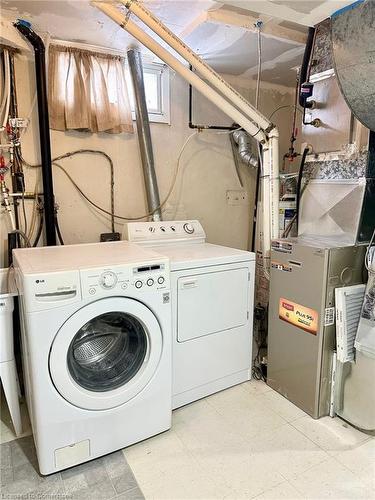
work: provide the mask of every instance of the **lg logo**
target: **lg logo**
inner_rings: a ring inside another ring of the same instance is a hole
[[[38,279],[34,282],[36,282],[36,284],[45,283],[45,280],[43,279]]]

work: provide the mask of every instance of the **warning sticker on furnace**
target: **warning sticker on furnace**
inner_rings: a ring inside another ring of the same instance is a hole
[[[318,330],[318,324],[319,316],[318,312],[312,309],[296,303],[284,298],[280,298],[279,303],[279,318],[309,333],[316,335]]]

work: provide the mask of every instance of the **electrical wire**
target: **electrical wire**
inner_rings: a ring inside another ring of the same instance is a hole
[[[10,234],[16,234],[20,236],[24,241],[26,247],[31,247],[31,244],[29,239],[25,233],[24,232],[24,231],[17,229],[10,231]]]
[[[262,67],[262,49],[261,30],[262,24],[259,20],[256,24],[257,32],[257,40],[258,62],[257,79],[256,90],[256,94],[255,105],[256,109],[259,109],[259,102],[261,81]],[[257,141],[257,145],[259,165],[261,173],[259,178],[259,182],[264,182],[265,177],[264,173],[263,156],[261,149],[260,143],[261,142]],[[270,274],[268,270],[268,264],[266,255],[264,247],[262,251],[263,269],[263,273],[265,277],[269,282],[270,279]],[[269,178],[269,174],[267,177]]]
[[[29,232],[28,236],[31,241],[34,233],[38,212],[40,212],[40,199],[38,198],[38,194],[39,188],[38,190],[40,179],[40,169],[36,170],[36,175],[33,196],[32,217],[31,219]]]
[[[279,111],[285,108],[289,108],[292,107],[296,109],[296,111],[299,111],[303,116],[303,111],[297,106],[293,104],[289,105],[284,105],[280,106],[274,110],[268,118],[269,120]]]
[[[180,168],[180,163],[182,155],[188,143],[192,137],[199,133],[195,130],[186,140],[183,145],[180,151],[177,161],[176,167],[170,187],[167,194],[162,203],[152,211],[145,214],[141,216],[133,217],[129,217],[121,216],[117,214],[109,212],[89,198],[80,187],[74,180],[66,170],[66,169],[59,164],[55,161],[53,161],[53,165],[61,169],[83,198],[98,210],[108,215],[116,217],[115,218],[127,221],[135,221],[150,217],[158,210],[164,207],[173,191],[176,183],[177,178]]]
[[[24,226],[23,230],[26,235],[28,234],[28,225],[26,212],[25,203],[25,187],[24,178],[22,177],[21,183],[22,181],[21,203],[23,215],[24,222]]]
[[[39,223],[36,236],[34,241],[32,245],[34,247],[36,247],[38,244],[42,233],[44,222],[43,212],[41,211],[39,215]]]
[[[64,159],[80,154],[96,154],[105,157],[109,164],[110,168],[110,180],[111,202],[111,212],[106,212],[111,218],[111,224],[112,232],[115,232],[115,221],[114,208],[115,204],[114,187],[114,165],[111,157],[106,153],[104,151],[92,149],[81,149],[73,151],[58,156],[52,159],[52,163]],[[29,164],[22,156],[21,159],[25,165],[30,168],[39,168],[42,166],[40,164],[36,165]],[[63,171],[64,169],[60,165],[59,166]],[[72,180],[71,176],[69,180]]]
[[[262,54],[261,27],[262,25],[260,21],[258,21],[257,26],[257,37],[258,57],[258,61],[257,82],[256,87],[255,106],[258,111],[259,108],[260,86],[261,82],[262,62]]]
[[[57,214],[55,216],[55,225],[56,231],[60,245],[64,245],[64,243],[63,239],[59,225]]]

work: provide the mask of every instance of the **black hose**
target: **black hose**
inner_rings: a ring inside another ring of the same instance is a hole
[[[303,59],[300,72],[299,79],[299,105],[304,108],[311,108],[313,104],[312,102],[307,102],[301,94],[301,85],[307,82],[309,64],[314,43],[315,29],[314,27],[309,27],[308,31],[308,35],[305,48]]]
[[[36,236],[34,242],[32,246],[35,247],[38,245],[42,233],[44,222],[43,212],[40,212],[39,223],[39,224]]]
[[[200,129],[209,130],[235,130],[239,127],[237,125],[227,126],[208,125],[204,125],[194,124],[192,120],[193,93],[193,89],[191,84],[189,84],[189,105],[188,109],[189,113],[189,120],[188,125],[190,129],[195,129],[202,130]],[[193,67],[190,63],[189,67],[191,72],[192,71],[193,73]]]
[[[58,221],[58,218],[56,214],[55,216],[55,224],[57,236],[60,244],[61,245],[63,246],[64,244],[63,238],[61,232]]]
[[[298,232],[299,217],[300,213],[300,203],[302,191],[302,181],[304,172],[304,168],[306,157],[309,151],[309,147],[306,147],[303,152],[299,169],[297,184],[296,193],[296,227]]]
[[[54,223],[54,198],[51,159],[51,150],[49,126],[46,74],[45,51],[45,47],[42,39],[33,31],[28,23],[18,19],[14,24],[15,28],[28,40],[33,47],[35,59],[35,69],[38,107],[39,131],[41,158],[44,201],[44,211],[46,230],[46,245],[51,246],[56,245],[56,233]]]

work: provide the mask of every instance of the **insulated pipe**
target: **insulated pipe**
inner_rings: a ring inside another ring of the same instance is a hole
[[[161,59],[169,66],[178,73],[194,87],[226,114],[236,123],[245,130],[252,136],[256,137],[258,141],[266,141],[267,137],[261,128],[247,118],[237,109],[193,72],[159,44],[150,36],[145,33],[140,27],[130,20],[121,12],[117,8],[110,4],[101,2],[93,2],[91,3],[108,16]]]
[[[180,39],[172,32],[155,16],[142,4],[135,0],[120,0],[130,12],[134,13],[137,17],[197,70],[206,80],[239,108],[248,117],[252,120],[263,130],[267,131],[273,129],[273,124],[265,117],[217,73],[196,54]],[[130,21],[125,19],[125,27]]]
[[[154,164],[154,159],[150,127],[147,107],[145,93],[142,63],[142,58],[140,52],[131,48],[127,53],[129,67],[132,79],[135,99],[135,111],[139,146],[146,190],[148,209],[154,221],[158,221],[162,220],[159,193]]]
[[[56,245],[56,235],[54,217],[54,197],[52,173],[51,162],[51,153],[47,92],[46,78],[45,49],[43,41],[31,28],[28,22],[17,20],[14,24],[15,28],[30,42],[34,49],[37,97],[38,107],[39,129],[42,175],[44,199],[45,224],[46,234],[46,242],[48,246],[52,246]]]
[[[254,167],[254,168],[258,166],[258,159],[256,155],[253,155],[251,148],[251,139],[245,131],[241,130],[237,130],[232,134],[234,139],[238,146],[238,153],[241,160],[243,162],[249,167]]]

